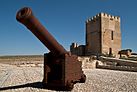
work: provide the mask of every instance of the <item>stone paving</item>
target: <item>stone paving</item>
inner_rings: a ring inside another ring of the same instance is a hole
[[[83,69],[87,77],[86,83],[79,83],[75,84],[74,89],[71,91],[74,92],[137,92],[137,72],[116,71],[111,70],[95,69]],[[41,86],[41,82],[43,78],[43,67],[37,67],[33,66],[29,67],[28,65],[26,66],[22,66],[18,67],[14,65],[2,64],[0,64],[0,92],[55,92],[57,91],[44,89]]]

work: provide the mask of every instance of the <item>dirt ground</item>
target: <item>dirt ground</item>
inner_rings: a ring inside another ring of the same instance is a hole
[[[72,91],[73,92],[137,92],[137,73],[135,72],[131,72],[115,71],[111,70],[93,69],[84,69],[84,71],[87,77],[86,83],[77,83]],[[43,69],[42,65],[40,66],[19,66],[4,64],[0,64],[0,91],[3,92],[53,92],[53,91],[55,92],[55,90],[51,90],[45,89],[42,88],[42,84],[41,82],[43,78]]]
[[[57,92],[54,90],[45,89],[42,87],[43,73],[43,63],[38,63],[38,61],[34,63],[26,63],[26,61],[21,61],[22,63],[17,62],[13,64],[4,63],[0,63],[0,92]],[[74,92],[137,92],[137,73],[135,72],[117,71],[110,70],[96,69],[83,69],[87,77],[87,79],[85,83],[79,83],[75,84],[74,89],[71,91]],[[39,62],[44,62],[42,61],[41,61]]]

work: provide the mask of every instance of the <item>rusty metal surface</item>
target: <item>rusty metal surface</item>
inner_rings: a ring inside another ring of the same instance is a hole
[[[37,19],[33,14],[31,9],[27,7],[25,7],[21,9],[17,12],[16,18],[17,20],[18,21],[25,25],[38,39],[50,50],[53,54],[57,56],[57,55],[61,55],[67,53],[67,52],[54,38],[47,30]]]
[[[82,62],[78,61],[77,56],[75,55],[71,55],[71,56],[67,54],[66,54],[59,58],[53,58],[52,54],[48,53],[44,55],[44,76],[43,83],[45,83],[47,87],[57,88],[61,89],[61,88],[65,90],[72,90],[74,86],[74,84],[79,82],[80,83],[85,83],[86,79],[85,73],[84,75],[82,69],[81,65],[82,67]]]
[[[23,24],[29,29],[30,29],[33,34],[52,52],[50,52],[44,55],[44,76],[43,81],[44,87],[58,88],[62,88],[66,90],[72,90],[74,86],[74,84],[78,82],[83,83],[85,82],[86,78],[86,77],[83,73],[82,68],[82,64],[79,60],[78,62],[78,57],[74,55],[72,55],[65,50],[54,38],[40,23],[33,15],[32,10],[29,8],[25,7],[18,11],[17,14],[16,19]]]

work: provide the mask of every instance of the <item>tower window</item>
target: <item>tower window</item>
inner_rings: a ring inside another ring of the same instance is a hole
[[[114,31],[111,31],[111,40],[115,39],[114,38]]]

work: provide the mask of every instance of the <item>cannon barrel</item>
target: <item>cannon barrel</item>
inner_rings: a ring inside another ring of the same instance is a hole
[[[21,9],[17,12],[16,18],[17,20],[18,21],[25,25],[38,39],[49,49],[52,54],[56,56],[66,54],[64,53],[68,53],[67,52],[55,39],[47,30],[38,20],[33,14],[31,9],[27,7],[25,7]]]

